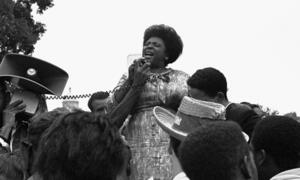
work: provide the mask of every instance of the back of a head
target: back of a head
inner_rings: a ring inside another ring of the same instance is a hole
[[[36,149],[38,145],[40,139],[45,130],[50,127],[51,124],[61,116],[70,112],[65,108],[57,108],[53,110],[48,112],[45,112],[36,116],[31,119],[29,124],[28,127],[28,138],[27,140],[32,144],[32,148]]]
[[[95,100],[103,100],[109,97],[110,95],[108,92],[104,91],[101,91],[93,93],[89,100],[88,101],[88,106],[91,111],[93,111],[93,107],[92,102]]]
[[[216,69],[211,67],[206,68],[197,70],[188,80],[187,83],[191,88],[194,88],[205,92],[205,93],[211,97],[215,97],[216,96],[218,92],[222,92],[225,96],[227,100],[227,82],[225,77],[223,73]]]
[[[260,117],[266,116],[264,115],[266,114],[260,105],[256,104],[254,104],[247,102],[244,101],[244,102],[239,103],[245,105],[251,109]]]
[[[2,153],[4,154],[0,154],[0,179],[13,180],[23,180],[24,176],[23,167],[20,165],[22,164],[20,159],[17,155],[10,153]]]
[[[233,122],[225,121],[216,122],[208,123],[200,127],[196,130],[187,136],[187,138],[183,142],[180,148],[179,157],[180,155],[180,162],[184,171],[191,180],[205,179],[224,180],[228,180],[232,179],[236,176],[236,172],[239,164],[241,160],[245,155],[249,153],[249,149],[247,143],[244,138],[242,134],[241,129],[237,123]]]
[[[58,180],[62,179],[67,180],[80,180],[84,179],[95,180],[99,179],[108,180],[113,180],[120,171],[124,163],[124,157],[127,149],[116,128],[110,125],[109,121],[103,116],[98,116],[92,113],[80,111],[78,111],[66,115],[59,120],[54,122],[46,131],[40,142],[38,155],[35,164],[37,172],[41,175],[44,180]]]
[[[296,168],[300,161],[300,124],[293,119],[285,116],[268,116],[259,122],[256,126],[253,132],[251,143],[255,151],[263,150],[274,159],[275,162],[280,171],[288,170],[289,169]]]

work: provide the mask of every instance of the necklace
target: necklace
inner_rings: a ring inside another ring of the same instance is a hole
[[[170,77],[168,75],[171,71],[171,69],[166,69],[165,71],[158,73],[152,73],[151,71],[149,78],[149,82],[153,82],[152,83],[157,81],[157,79],[159,79],[163,81],[168,83],[170,81]]]

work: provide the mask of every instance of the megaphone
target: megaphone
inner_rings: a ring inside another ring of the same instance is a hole
[[[61,95],[64,89],[68,79],[68,73],[62,69],[50,63],[40,59],[33,57],[25,55],[15,54],[8,54],[4,56],[0,65],[0,79],[7,81],[13,85],[20,88],[13,93],[12,97],[12,101],[15,100],[22,99],[26,106],[26,112],[31,113],[35,112],[38,105],[38,98],[34,98],[36,94],[44,94]]]

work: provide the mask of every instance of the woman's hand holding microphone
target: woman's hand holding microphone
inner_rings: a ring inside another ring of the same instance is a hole
[[[131,80],[132,84],[132,88],[143,87],[147,80],[149,76],[150,72],[150,62],[146,60],[146,59],[142,57],[134,61],[132,65],[129,68],[129,80]]]

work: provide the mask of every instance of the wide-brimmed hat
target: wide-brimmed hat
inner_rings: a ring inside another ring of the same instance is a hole
[[[212,102],[198,100],[190,97],[185,96],[182,100],[177,112],[175,114],[164,108],[157,105],[153,110],[153,112],[157,122],[161,128],[171,136],[181,141],[185,139],[186,136],[197,128],[207,123],[217,121],[221,121],[225,120],[225,107],[221,104],[216,103]],[[244,133],[243,134],[248,142],[249,137]]]
[[[153,109],[154,116],[156,117],[157,122],[163,130],[169,134],[177,139],[182,140],[191,132],[196,128],[208,122],[220,120],[225,120],[225,108],[223,105],[211,102],[203,101],[199,100],[189,97],[185,96],[182,100],[180,105],[176,114],[175,114],[164,108],[157,106]]]
[[[7,54],[2,60],[0,67],[0,78],[10,82],[15,85],[27,90],[29,90],[38,94],[46,94],[61,95],[68,80],[68,76],[67,72],[60,68],[46,61],[33,57],[24,55],[16,54]]]

